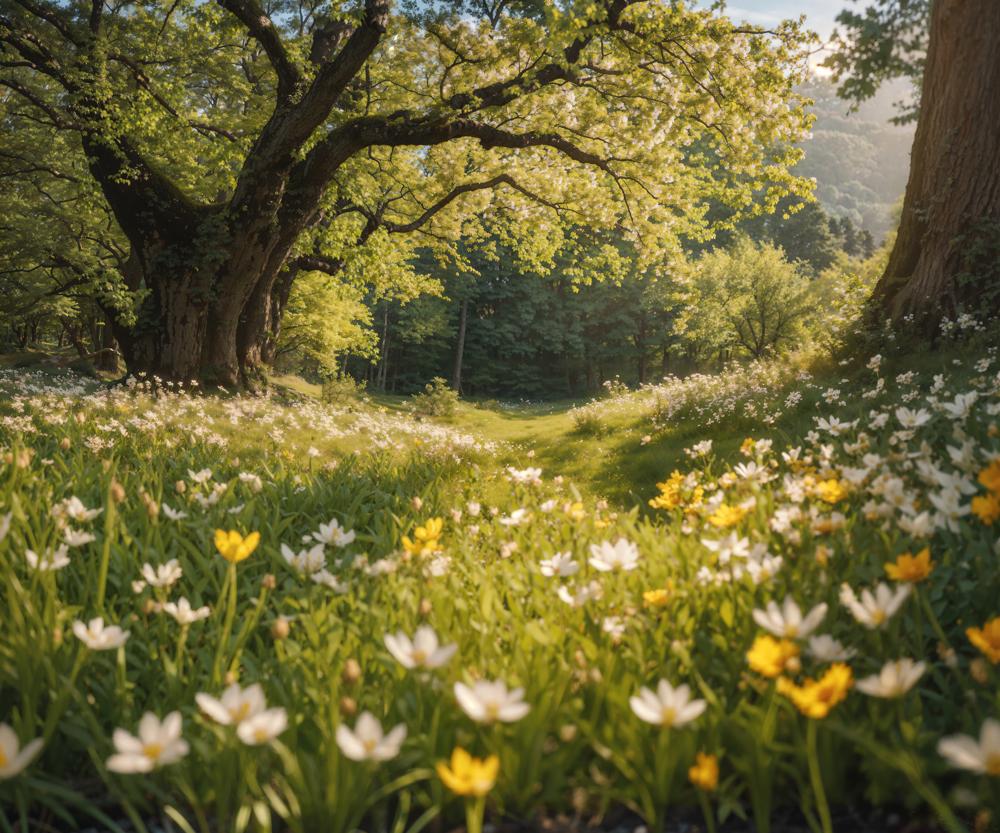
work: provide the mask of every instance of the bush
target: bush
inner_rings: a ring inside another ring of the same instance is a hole
[[[458,393],[448,387],[447,383],[442,377],[434,377],[430,382],[426,384],[423,393],[414,394],[410,400],[410,405],[415,413],[425,416],[452,416],[457,408],[458,400]]]
[[[339,377],[328,379],[322,383],[321,398],[324,403],[331,404],[343,404],[358,400],[364,397],[367,383],[363,381],[359,382],[349,375],[345,374]]]

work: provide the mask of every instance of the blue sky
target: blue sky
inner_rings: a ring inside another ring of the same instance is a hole
[[[828,38],[834,27],[836,14],[844,7],[852,4],[844,0],[729,0],[727,11],[729,16],[735,19],[744,19],[753,23],[764,25],[788,18],[795,18],[803,13],[807,15],[808,25],[823,37]]]

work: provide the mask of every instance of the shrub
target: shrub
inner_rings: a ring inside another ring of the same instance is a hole
[[[435,377],[425,385],[424,392],[413,395],[410,400],[410,405],[415,413],[425,416],[452,416],[457,408],[458,400],[458,393],[448,387],[447,383],[442,377]]]

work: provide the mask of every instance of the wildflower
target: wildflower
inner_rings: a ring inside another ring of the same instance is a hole
[[[567,604],[573,607],[583,607],[592,600],[600,599],[603,595],[603,586],[597,581],[592,581],[587,584],[577,587],[574,592],[566,586],[562,585],[558,588],[557,593],[558,597]]]
[[[331,545],[340,548],[346,547],[356,539],[356,531],[343,529],[336,518],[332,518],[328,524],[320,524],[319,531],[312,534],[313,538],[321,544],[326,545]]]
[[[924,662],[915,662],[907,657],[899,660],[887,662],[878,674],[861,679],[856,682],[858,690],[870,696],[884,698],[898,698],[907,693],[916,683],[924,673],[926,666]]]
[[[159,588],[169,588],[183,576],[183,571],[177,559],[170,559],[169,561],[154,568],[150,563],[144,563],[141,572],[144,580],[149,586]]]
[[[915,555],[904,553],[900,554],[895,562],[886,564],[885,571],[889,578],[899,582],[917,583],[927,578],[933,570],[935,565],[931,559],[929,548],[926,547]]]
[[[956,735],[943,738],[938,745],[938,752],[955,767],[1000,778],[1000,721],[993,719],[986,719],[981,728],[978,742],[975,738],[965,735]]]
[[[72,496],[53,507],[53,514],[59,517],[66,517],[75,522],[80,523],[86,522],[92,520],[102,513],[103,509],[87,509],[85,505],[76,496]]]
[[[176,521],[184,519],[188,517],[187,513],[179,510],[175,510],[164,502],[161,505],[162,510],[168,519]]]
[[[613,639],[618,640],[625,633],[626,627],[625,621],[620,616],[607,616],[602,621],[602,631],[611,635]]]
[[[364,710],[358,718],[353,731],[344,724],[340,724],[336,731],[336,741],[342,753],[351,760],[358,761],[372,760],[377,761],[385,761],[396,757],[407,734],[406,726],[402,724],[395,726],[388,734],[384,734],[381,724],[370,712]]]
[[[607,541],[591,545],[590,549],[591,555],[589,562],[594,569],[602,572],[617,571],[630,571],[636,569],[639,559],[639,553],[636,545],[624,538],[620,538],[613,544]]]
[[[777,678],[786,671],[797,672],[800,666],[799,657],[800,649],[794,642],[788,639],[777,640],[767,635],[762,635],[755,638],[753,645],[746,655],[748,663],[753,671],[769,678]]]
[[[502,526],[511,527],[524,525],[531,520],[530,512],[524,508],[518,508],[510,513],[510,515],[499,518],[499,522]]]
[[[1000,518],[1000,492],[990,492],[985,495],[980,495],[972,498],[971,503],[971,511],[984,525],[991,526]]]
[[[666,588],[658,588],[643,592],[643,605],[649,608],[662,607],[666,606],[670,600],[670,591]]]
[[[740,536],[734,532],[720,540],[701,539],[701,544],[711,551],[716,553],[719,565],[726,565],[734,557],[748,558],[750,553],[750,547],[749,538]]]
[[[443,519],[435,517],[430,519],[422,526],[418,526],[414,531],[413,539],[403,535],[402,541],[404,549],[412,555],[428,555],[440,551],[440,538],[443,528]]]
[[[558,552],[548,559],[544,559],[539,563],[539,568],[542,575],[548,577],[568,577],[576,574],[579,570],[579,565],[573,558],[572,554],[568,552]]]
[[[524,702],[524,688],[518,688],[508,691],[506,684],[501,681],[490,681],[482,680],[474,683],[471,687],[459,682],[454,684],[454,693],[460,707],[473,720],[480,723],[505,722],[516,722],[525,716],[530,710],[530,706]]]
[[[264,710],[239,722],[236,731],[238,737],[245,745],[259,745],[269,742],[279,736],[287,727],[287,714],[285,709],[279,707]]]
[[[688,771],[689,780],[692,785],[706,792],[712,792],[717,788],[719,773],[718,760],[715,755],[698,752],[696,756],[696,762]]]
[[[482,797],[488,794],[494,786],[499,772],[499,759],[495,754],[483,759],[475,758],[459,746],[452,751],[450,763],[438,762],[436,768],[439,777],[446,787],[457,795],[464,796]]]
[[[675,689],[667,680],[661,679],[655,692],[645,687],[641,688],[639,694],[631,697],[629,701],[632,711],[643,721],[666,728],[679,728],[693,721],[703,713],[707,704],[702,699],[692,700],[689,686],[684,683]]]
[[[718,528],[727,528],[732,527],[739,523],[747,514],[747,510],[741,506],[732,506],[724,503],[719,505],[707,519],[709,523]]]
[[[118,626],[113,625],[105,626],[103,618],[97,617],[92,619],[86,624],[79,620],[75,621],[72,626],[74,634],[91,650],[113,650],[123,645],[129,637],[129,631],[124,631]]]
[[[777,691],[789,698],[802,714],[812,719],[821,719],[826,717],[834,706],[845,699],[853,683],[853,675],[850,667],[842,663],[836,663],[829,668],[819,680],[807,679],[803,685],[798,686],[786,677],[778,678]]]
[[[254,683],[243,690],[238,683],[233,683],[225,689],[221,697],[217,699],[205,693],[197,693],[195,699],[198,707],[209,717],[221,725],[236,725],[265,711],[266,703],[263,691],[259,683]]]
[[[189,479],[196,484],[204,484],[212,479],[212,469],[204,468],[196,472],[190,469],[187,471]]]
[[[982,628],[970,627],[966,629],[966,636],[975,648],[981,651],[992,664],[1000,663],[1000,615],[987,622]]]
[[[790,597],[786,597],[780,608],[774,600],[770,601],[764,610],[758,609],[753,610],[753,619],[761,627],[778,637],[794,639],[799,638],[807,638],[821,623],[827,612],[827,606],[824,602],[816,606],[804,617],[797,603]]]
[[[993,493],[1000,493],[1000,457],[996,457],[984,468],[979,473],[977,479],[980,484]]]
[[[37,738],[21,747],[19,738],[11,727],[5,723],[0,723],[0,780],[5,780],[16,776],[28,766],[40,752],[44,743],[43,738]]]
[[[40,555],[29,549],[25,551],[25,558],[31,568],[44,572],[60,570],[69,565],[68,545],[64,544],[55,549],[48,549]]]
[[[755,439],[747,437],[741,444],[740,451],[743,455],[748,456],[752,454],[755,446]]]
[[[417,628],[412,640],[402,631],[384,636],[384,642],[391,655],[406,669],[420,668],[433,669],[441,666],[448,662],[457,650],[458,646],[454,643],[441,646],[434,629],[427,625],[422,625]]]
[[[181,597],[176,603],[172,602],[167,602],[163,607],[164,612],[171,616],[181,625],[189,625],[195,622],[206,619],[210,614],[210,608],[206,605],[194,610],[187,598]]]
[[[818,482],[814,487],[814,494],[821,500],[829,504],[835,504],[845,499],[848,494],[848,490],[841,481],[834,478]]]
[[[870,629],[882,628],[898,610],[910,594],[911,588],[907,583],[894,590],[884,583],[878,583],[874,594],[868,589],[863,590],[859,600],[852,588],[845,583],[841,586],[840,599],[842,604],[847,607],[858,622]]]
[[[808,644],[808,653],[815,659],[822,663],[845,662],[852,658],[857,653],[853,650],[845,648],[839,641],[828,635],[819,635],[810,638]]]
[[[322,542],[307,550],[303,549],[297,553],[286,544],[282,543],[280,549],[283,559],[297,572],[312,576],[324,569],[326,565],[325,546]]]
[[[175,711],[168,714],[162,721],[153,713],[147,711],[140,720],[137,737],[121,729],[116,729],[112,737],[117,753],[108,759],[106,765],[109,770],[124,774],[145,773],[161,766],[173,763],[187,755],[190,746],[181,738],[182,722],[180,712]]]
[[[67,546],[72,547],[78,547],[83,546],[96,540],[96,536],[91,533],[80,530],[77,530],[67,527],[64,532],[64,541]]]
[[[236,530],[225,531],[218,528],[215,533],[215,546],[224,559],[233,565],[249,557],[259,544],[260,538],[259,532],[253,532],[244,537]]]

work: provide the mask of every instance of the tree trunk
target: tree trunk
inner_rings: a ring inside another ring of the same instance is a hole
[[[924,73],[920,113],[911,156],[911,165],[898,235],[884,274],[873,291],[877,306],[894,320],[912,314],[927,331],[937,326],[940,317],[980,303],[994,311],[1000,306],[1000,270],[995,263],[1000,247],[1000,3],[995,0],[937,0],[932,5],[928,51]],[[990,286],[967,278],[975,275],[992,280]]]
[[[461,394],[462,373],[463,357],[467,325],[468,299],[463,299],[461,303],[460,310],[459,327],[452,385],[453,390]]]

